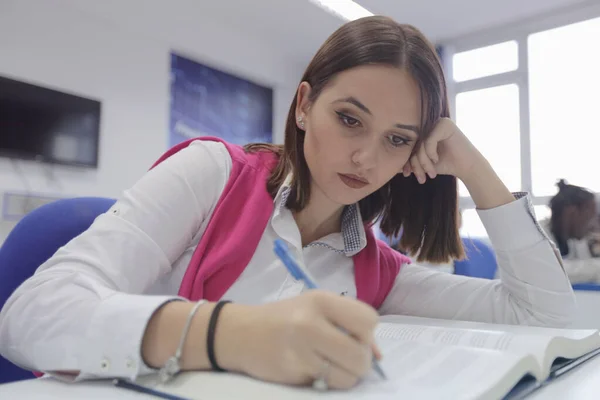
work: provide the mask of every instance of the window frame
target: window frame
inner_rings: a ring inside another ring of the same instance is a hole
[[[460,93],[474,90],[484,89],[507,84],[516,84],[519,89],[520,149],[522,191],[529,192],[534,205],[547,205],[552,196],[535,196],[532,190],[532,181],[529,100],[528,37],[532,34],[600,17],[600,4],[582,4],[560,9],[504,26],[477,32],[436,43],[443,49],[443,65],[447,78],[448,93],[451,116],[454,120],[456,116],[455,104],[456,96]],[[500,43],[507,41],[516,41],[518,48],[518,66],[516,70],[460,82],[454,81],[452,63],[454,54]],[[462,209],[474,209],[475,205],[471,197],[462,197],[458,200]]]

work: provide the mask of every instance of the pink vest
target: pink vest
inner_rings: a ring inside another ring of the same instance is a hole
[[[230,144],[216,138],[202,136],[201,140],[209,140],[223,143],[231,155],[232,161],[231,174],[204,233],[192,257],[181,284],[179,295],[194,301],[204,299],[211,301],[218,301],[238,278],[249,263],[255,251],[272,214],[274,202],[266,188],[266,183],[271,172],[277,162],[277,156],[269,152],[260,152],[248,153],[240,146]],[[391,288],[402,264],[409,263],[409,259],[375,238],[370,226],[365,226],[367,246],[353,257],[355,280],[358,299],[378,308],[383,302]],[[154,164],[152,168],[188,145],[196,139],[192,139],[175,146],[168,151]]]

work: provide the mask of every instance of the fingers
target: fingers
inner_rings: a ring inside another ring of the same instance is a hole
[[[423,184],[426,180],[426,174],[418,159],[418,155],[413,155],[410,160],[410,164],[413,171],[413,173],[417,179],[419,183]]]
[[[433,180],[437,175],[437,171],[435,165],[438,161],[437,146],[437,142],[433,141],[429,141],[427,143],[423,143],[416,153],[411,157],[409,162],[407,162],[403,168],[403,176],[408,177],[412,172],[418,180],[418,182],[422,184],[426,182],[427,176]]]
[[[330,293],[313,291],[312,295],[315,301],[326,317],[332,324],[343,329],[361,343],[369,345],[373,342],[373,333],[378,321],[379,316],[376,310],[364,303],[350,298]]]
[[[410,161],[408,161],[404,166],[402,172],[404,177],[409,177],[412,173],[412,169],[410,165]]]
[[[422,147],[424,147],[426,155],[433,163],[433,164],[437,164],[439,160],[439,155],[437,150],[438,146],[438,142],[433,140],[427,140]]]
[[[380,361],[383,357],[378,345],[377,344],[373,344],[372,349],[373,354],[378,361]]]
[[[313,353],[308,358],[307,363],[308,371],[307,375],[309,376],[307,384],[311,385],[314,381],[322,376],[326,381],[329,388],[334,389],[349,389],[356,385],[360,378],[359,376],[353,375],[337,364],[329,360],[325,357],[317,353]]]
[[[371,346],[361,343],[338,328],[325,321],[319,327],[318,339],[315,342],[315,350],[325,358],[329,360],[354,376],[361,377],[367,373],[370,369],[372,357]]]
[[[437,174],[433,163],[430,158],[426,152],[424,144],[419,150],[417,156],[418,160],[425,172],[431,179],[435,178]]]

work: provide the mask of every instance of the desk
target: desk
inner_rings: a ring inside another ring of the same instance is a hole
[[[600,291],[582,291],[576,290],[575,294],[578,305],[578,309],[574,319],[573,324],[569,326],[569,328],[576,329],[600,329]]]
[[[126,400],[151,400],[157,398],[113,387],[109,381],[91,382],[82,382],[75,384],[64,383],[48,378],[40,379],[0,385],[0,399],[55,400],[68,400],[72,399],[101,400],[111,399]],[[600,357],[596,357],[587,363],[559,378],[547,386],[540,389],[527,398],[529,400],[549,400],[562,399],[595,400],[600,398]],[[200,393],[200,399],[219,399],[223,397],[211,385],[207,385],[207,393]],[[238,396],[227,400],[263,400],[262,396],[256,397],[245,391]]]
[[[157,398],[113,387],[110,381],[82,382],[75,384],[70,384],[58,381],[51,378],[41,378],[0,385],[0,399],[5,400],[19,399],[26,400],[57,400],[62,399],[69,400],[73,399],[100,400],[112,399],[125,400],[148,400]]]
[[[570,399],[584,400],[600,399],[600,356],[596,356],[594,359],[565,375],[557,379],[548,385],[539,389],[526,399],[528,400]]]

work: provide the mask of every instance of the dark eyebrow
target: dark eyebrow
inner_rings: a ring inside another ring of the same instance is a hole
[[[414,126],[414,125],[396,124],[395,123],[395,127],[402,129],[414,131],[413,132],[418,135],[420,134],[418,127]]]
[[[372,115],[371,111],[362,103],[359,100],[352,96],[345,98],[336,100],[334,103],[344,102],[349,103],[354,105],[366,113],[370,115]]]
[[[372,115],[371,111],[361,102],[353,96],[348,97],[336,100],[334,103],[343,103],[343,102],[352,104],[366,113]],[[395,124],[395,127],[402,129],[414,131],[419,136],[419,128],[413,125],[399,124]]]

